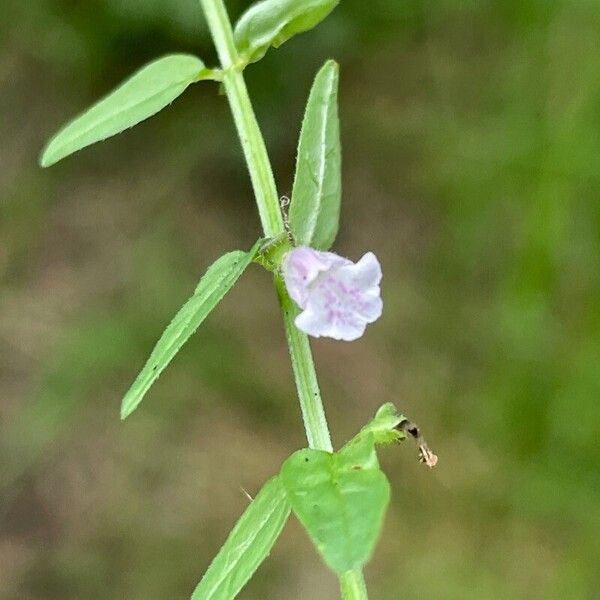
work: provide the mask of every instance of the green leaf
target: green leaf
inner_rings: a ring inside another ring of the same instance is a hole
[[[204,63],[197,57],[185,54],[173,54],[158,59],[146,65],[107,96],[69,123],[53,137],[43,152],[40,161],[41,167],[46,167],[79,150],[96,142],[103,140],[137,124],[155,114],[168,105],[176,98],[194,81],[215,78],[215,73],[205,67]]]
[[[338,79],[338,65],[333,61],[328,61],[317,74],[310,93],[302,125],[298,148],[296,170],[289,216],[290,224],[297,243],[325,250],[331,247],[337,234],[339,219],[341,195],[341,153],[337,101]]]
[[[384,473],[380,470],[374,448],[374,439],[372,435],[365,435],[337,454],[309,449],[300,450],[287,459],[282,467],[281,478],[293,510],[307,531],[326,563],[339,574],[358,568],[369,559],[379,535],[389,498],[389,484]]]
[[[263,0],[252,5],[239,19],[235,26],[234,35],[236,45],[241,58],[247,63],[256,62],[264,56],[270,46],[278,47],[294,35],[311,29],[326,17],[338,4],[340,0]]]
[[[269,554],[289,516],[290,506],[279,477],[275,476],[267,482],[245,511],[231,532],[192,595],[192,600],[230,600],[234,598]]]
[[[355,438],[348,443],[348,445],[353,443],[359,437],[372,434],[376,445],[385,445],[394,443],[406,438],[405,433],[397,429],[398,425],[407,419],[399,413],[393,403],[386,403],[378,409],[373,419],[366,425],[362,428]]]
[[[135,410],[148,390],[183,345],[233,285],[253,259],[261,243],[260,239],[249,252],[235,251],[226,254],[213,263],[201,279],[193,295],[179,311],[162,335],[144,367],[123,399],[121,407],[121,419],[125,418]]]

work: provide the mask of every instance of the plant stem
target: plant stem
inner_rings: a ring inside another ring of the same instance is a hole
[[[235,46],[232,28],[223,0],[200,0],[223,70],[223,82],[247,163],[265,237],[274,237],[285,232],[274,177],[264,141],[254,113],[242,72],[243,66]],[[298,310],[288,293],[281,276],[275,275],[275,283],[283,315],[285,329],[307,440],[311,448],[332,452],[332,445],[323,406],[308,337],[295,326],[294,320]],[[356,570],[339,577],[343,598],[353,600],[367,600],[367,595],[362,570]]]
[[[308,337],[296,327],[294,320],[298,310],[290,296],[281,277],[275,276],[275,282],[283,315],[286,335],[306,433],[309,447],[332,452],[333,450],[321,397]]]
[[[233,116],[248,167],[263,229],[266,237],[274,237],[284,231],[275,182],[262,135],[258,126],[242,73],[238,53],[235,46],[231,24],[223,0],[200,0],[223,70],[223,83]]]
[[[223,83],[242,145],[250,174],[264,232],[267,237],[274,237],[284,232],[283,222],[277,193],[270,163],[263,138],[254,113],[242,73],[239,68],[241,63],[234,42],[232,29],[223,0],[200,0],[217,50],[223,71]],[[293,322],[297,310],[280,279],[276,277],[276,285],[283,313],[287,339],[308,442],[311,448],[333,451],[323,407],[308,338],[296,328]]]
[[[340,585],[342,598],[345,600],[368,600],[367,590],[363,575],[361,570],[357,569],[344,573],[340,578]]]

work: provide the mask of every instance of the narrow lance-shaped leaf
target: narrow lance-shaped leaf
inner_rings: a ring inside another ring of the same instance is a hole
[[[45,149],[40,160],[41,166],[46,167],[79,150],[96,142],[103,140],[137,124],[155,114],[168,105],[176,98],[194,81],[215,78],[215,72],[207,69],[202,61],[195,56],[184,54],[175,54],[160,58],[148,64],[133,75],[112,92],[68,124],[55,135]]]
[[[285,461],[281,473],[281,478],[293,510],[307,531],[325,562],[340,575],[361,566],[369,559],[379,535],[389,498],[389,482],[379,467],[375,452],[373,434],[359,438],[340,452],[334,454],[318,450],[306,449],[298,451]]]
[[[234,35],[238,51],[245,62],[255,62],[261,59],[271,46],[278,47],[294,35],[311,29],[326,17],[338,4],[340,0],[263,0],[252,5],[239,19],[235,26]]]
[[[266,483],[244,512],[193,593],[192,600],[232,600],[238,593],[269,554],[289,516],[290,505],[279,478],[275,476]]]
[[[298,244],[309,246],[326,251],[333,244],[338,230],[341,196],[341,153],[337,101],[338,79],[338,65],[333,61],[328,61],[317,74],[310,93],[302,125],[298,148],[296,168],[289,217],[291,228]]]
[[[235,251],[225,254],[212,264],[200,281],[193,295],[179,311],[162,335],[144,367],[123,399],[121,409],[121,418],[125,418],[135,410],[148,390],[183,345],[238,279],[254,257],[260,244],[259,240],[249,252]]]

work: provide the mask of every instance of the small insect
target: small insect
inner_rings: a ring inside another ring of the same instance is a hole
[[[289,220],[289,208],[291,200],[287,195],[282,195],[279,201],[282,216],[284,228],[287,235],[288,239],[293,246],[296,246],[295,241],[290,227]]]
[[[406,434],[407,432],[414,439],[417,444],[419,451],[419,456],[420,462],[431,468],[435,467],[438,461],[437,455],[433,453],[424,439],[418,426],[414,423],[406,419],[402,420],[396,428]]]

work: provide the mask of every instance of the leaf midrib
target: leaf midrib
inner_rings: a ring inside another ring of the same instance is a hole
[[[240,563],[240,562],[244,556],[248,552],[248,548],[252,548],[252,543],[262,531],[269,520],[287,499],[284,494],[281,494],[278,501],[271,510],[267,513],[265,518],[261,521],[260,525],[249,539],[247,544],[239,558],[234,562],[227,564],[225,572],[221,578],[216,583],[205,600],[209,600],[214,597],[214,595],[222,583],[230,574],[235,566]]]
[[[326,96],[327,101],[323,103],[323,108],[321,114],[321,121],[324,125],[320,136],[319,169],[317,185],[317,202],[315,214],[315,218],[310,220],[309,224],[308,235],[309,243],[312,243],[314,234],[317,227],[323,198],[324,180],[326,167],[327,143],[326,144],[328,130],[331,125],[328,118],[328,114],[331,104],[331,99],[333,87],[333,83],[336,74],[334,69],[328,75],[328,88]]]
[[[101,118],[76,135],[72,136],[68,140],[52,149],[52,141],[47,150],[54,150],[54,154],[71,144],[76,142],[87,135],[95,129],[100,127],[116,117],[150,102],[171,89],[176,89],[182,86],[186,87],[193,83],[198,74],[196,74],[192,79],[183,79],[178,82],[164,87],[160,90],[150,95],[145,97],[140,101],[132,103],[126,106],[106,117]],[[77,120],[84,118],[86,113],[83,113],[80,117],[76,117],[74,121],[63,130],[62,134],[67,133],[69,128],[76,124]],[[102,102],[109,100],[113,94],[117,93],[118,90],[115,91],[90,109],[99,108]],[[60,132],[57,137],[61,135]]]

